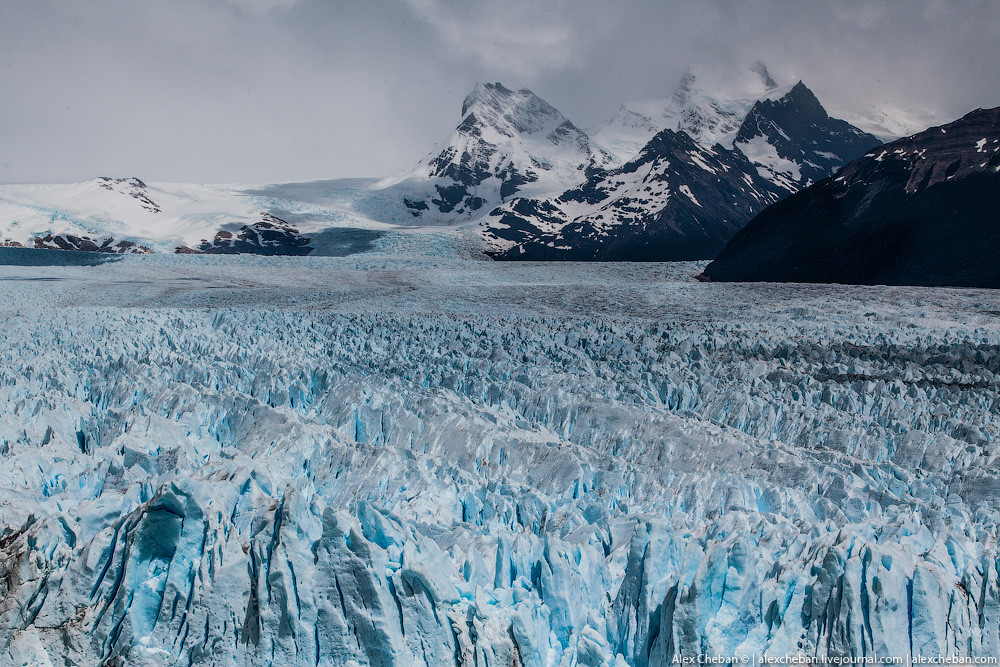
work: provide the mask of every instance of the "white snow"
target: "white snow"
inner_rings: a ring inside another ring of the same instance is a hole
[[[397,191],[391,195],[372,188],[373,179],[353,179],[265,185],[211,185],[147,183],[144,192],[159,208],[158,212],[150,211],[137,199],[121,192],[105,190],[95,178],[84,183],[64,185],[0,185],[0,243],[8,239],[32,247],[34,238],[52,234],[86,235],[96,239],[113,238],[141,243],[159,253],[173,253],[178,246],[194,246],[204,239],[212,239],[220,229],[235,230],[261,220],[261,213],[269,213],[288,221],[302,233],[314,237],[315,254],[327,254],[320,232],[332,230],[367,230],[385,234],[387,238],[381,242],[422,243],[431,237],[442,239],[446,245],[455,246],[454,237],[468,236],[468,230],[460,226],[448,228],[432,224],[417,225],[401,203],[402,195]]]
[[[393,222],[404,223],[414,220],[402,205],[403,197],[419,199],[436,195],[435,186],[447,187],[455,184],[451,179],[440,177],[441,165],[437,162],[442,155],[449,157],[452,164],[467,170],[469,164],[476,164],[494,176],[477,186],[474,194],[487,202],[483,207],[474,211],[434,214],[438,222],[466,222],[481,217],[503,201],[500,194],[501,180],[498,176],[512,168],[521,174],[531,173],[537,180],[519,186],[518,196],[555,196],[584,180],[583,169],[592,163],[606,165],[607,155],[591,148],[588,136],[575,128],[564,134],[561,129],[568,121],[560,112],[527,90],[510,91],[479,84],[463,103],[463,118],[475,118],[476,131],[470,131],[461,125],[443,142],[411,169],[378,181],[371,196],[387,198],[395,205]],[[371,211],[362,199],[362,212]],[[375,214],[380,219],[387,219],[381,210]]]
[[[866,109],[846,108],[835,105],[830,106],[828,110],[832,116],[843,119],[863,131],[872,134],[887,143],[898,138],[915,134],[941,122],[940,114],[935,111],[900,107],[896,103],[884,102]]]
[[[690,189],[687,185],[680,185],[678,190],[686,196],[695,204],[701,206]]]
[[[750,161],[757,165],[757,170],[761,177],[774,181],[785,186],[794,191],[797,187],[796,183],[801,177],[801,168],[798,163],[779,156],[774,146],[767,141],[766,137],[760,135],[752,138],[749,142],[740,142],[735,145],[744,153]]]
[[[767,88],[757,70],[749,69],[734,80],[719,81],[718,73],[706,71],[689,71],[669,98],[626,103],[609,121],[592,133],[594,143],[603,148],[614,158],[613,164],[620,165],[635,157],[652,136],[662,129],[687,132],[696,142],[708,147],[718,143],[730,146],[744,118],[756,101],[764,99],[777,99],[789,91],[790,87]]]

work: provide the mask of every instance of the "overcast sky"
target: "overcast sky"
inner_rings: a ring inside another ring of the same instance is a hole
[[[781,84],[803,79],[828,108],[862,109],[883,106],[915,110],[943,123],[977,107],[1000,106],[1000,4],[992,1],[835,2],[831,1],[498,0],[487,2],[433,0],[0,0],[0,182],[70,182],[102,175],[135,176],[151,181],[266,182],[385,175],[407,168],[448,135],[460,119],[461,101],[477,81],[500,81],[511,88],[528,87],[586,130],[598,125],[627,100],[666,97],[689,64],[725,72],[762,59]]]

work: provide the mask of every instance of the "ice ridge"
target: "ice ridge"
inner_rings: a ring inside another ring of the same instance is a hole
[[[785,325],[722,322],[670,325],[605,317],[378,315],[241,310],[62,310],[42,316],[5,311],[0,351],[0,450],[4,459],[0,535],[0,655],[12,664],[246,665],[669,665],[676,655],[903,656],[985,656],[1000,653],[1000,562],[997,551],[1000,340],[994,330],[863,327],[811,322],[806,310]]]

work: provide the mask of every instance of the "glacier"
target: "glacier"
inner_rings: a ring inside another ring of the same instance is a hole
[[[1000,654],[999,453],[1000,294],[987,290],[695,282],[704,264],[505,264],[441,255],[368,252],[344,257],[128,256],[94,266],[0,266],[0,640],[0,663],[15,665],[425,665],[646,667],[697,656],[982,657]]]

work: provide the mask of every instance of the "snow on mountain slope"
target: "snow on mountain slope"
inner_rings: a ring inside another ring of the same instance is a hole
[[[33,247],[35,237],[50,235],[75,235],[99,239],[110,238],[142,243],[160,252],[173,252],[178,245],[195,245],[204,239],[210,239],[227,222],[246,224],[259,219],[260,211],[252,200],[230,187],[180,184],[146,184],[137,178],[121,179],[97,178],[83,183],[63,185],[0,185],[0,239],[16,242],[27,247]]]
[[[8,297],[0,307],[0,518],[0,659],[7,664],[248,665],[493,665],[670,666],[677,657],[883,657],[996,656],[1000,648],[997,462],[1000,305],[997,292],[707,284],[678,279],[691,265],[538,266],[430,261],[401,270],[394,262],[355,271],[357,258],[164,257],[129,257],[100,267],[0,267]]]
[[[606,164],[609,158],[603,152],[593,149],[589,137],[553,107],[526,89],[512,91],[499,83],[479,84],[462,103],[463,120],[445,144],[407,172],[384,180],[375,187],[393,199],[397,199],[410,218],[423,221],[454,222],[476,218],[516,194],[537,195],[554,194],[583,181],[586,169]]]
[[[605,165],[610,158],[601,151],[592,149],[588,136],[550,105],[527,90],[511,91],[499,84],[481,84],[463,101],[463,120],[444,146],[406,173],[379,181],[362,179],[262,186],[207,186],[176,184],[145,184],[141,180],[100,178],[74,185],[0,185],[0,242],[34,247],[36,238],[62,237],[41,243],[40,247],[114,247],[121,241],[142,245],[158,252],[172,252],[177,248],[197,249],[204,243],[215,247],[218,234],[239,235],[245,227],[269,223],[267,216],[277,218],[301,235],[344,226],[385,229],[400,225],[416,227],[470,221],[518,193],[541,196],[558,193],[584,180],[587,170]]]
[[[674,174],[679,193],[691,206],[668,226],[676,229],[682,219],[696,220],[687,232],[694,255],[677,252],[654,256],[647,247],[648,258],[709,257],[743,219],[771,201],[773,187],[759,184],[759,175],[787,193],[846,155],[837,137],[824,135],[833,118],[811,123],[809,132],[794,132],[795,118],[770,118],[792,92],[780,88],[759,62],[738,82],[727,86],[725,96],[689,72],[668,102],[634,105],[601,131],[612,151],[605,151],[549,104],[526,90],[511,91],[498,83],[478,85],[462,104],[463,120],[445,145],[403,175],[381,180],[353,179],[253,186],[148,185],[137,178],[119,179],[103,178],[72,185],[0,186],[0,244],[112,252],[239,251],[258,253],[344,252],[354,245],[328,240],[347,238],[336,230],[348,228],[347,235],[404,234],[412,226],[427,240],[423,227],[477,225],[493,210],[516,197],[548,198],[560,212],[518,225],[526,232],[517,239],[498,231],[486,235],[493,251],[506,251],[512,243],[538,243],[537,249],[518,253],[522,258],[553,254],[545,247],[566,248],[571,239],[551,237],[553,225],[584,225],[593,209],[619,210],[611,218],[630,220],[637,229],[657,227],[640,221],[634,201],[642,201],[647,221],[663,217],[671,190],[660,188],[660,197],[649,197],[642,177],[636,183],[642,194],[624,187],[630,176],[616,186],[604,182],[606,170],[665,126],[691,136],[700,148],[687,154],[723,155],[740,134],[736,147],[756,164],[758,173],[731,178],[724,197],[708,194],[714,172],[702,173],[701,184]],[[631,258],[618,247],[604,254],[580,250],[562,254],[566,259]],[[465,229],[448,239],[442,253],[465,252],[469,243]],[[578,189],[589,192],[588,201],[564,208],[557,199]],[[581,235],[614,237],[606,222]],[[593,202],[596,192],[622,195],[622,201]],[[750,118],[758,119],[756,130],[746,128]],[[543,241],[527,228],[537,224]],[[839,126],[830,133],[849,136]],[[721,208],[701,204],[716,199]]]
[[[753,280],[1000,287],[1000,157],[1000,108],[974,111],[955,121],[876,148],[842,168],[834,177],[820,182],[762,212],[737,234],[707,269],[704,277],[714,280]]]
[[[97,178],[84,183],[64,185],[0,185],[0,245],[114,252],[154,251],[158,253],[239,251],[260,254],[342,253],[351,245],[338,242],[352,235],[369,237],[412,232],[419,237],[429,236],[411,226],[405,231],[357,212],[359,199],[370,203],[372,179],[352,179],[257,186],[145,183],[136,178],[124,179]],[[436,235],[445,245],[464,242],[460,238],[451,239]]]
[[[633,260],[637,261],[707,259],[713,257],[740,228],[766,206],[827,175],[880,142],[842,120],[831,118],[802,81],[784,92],[776,88],[763,66],[754,72],[771,91],[758,101],[742,100],[727,107],[697,91],[693,75],[686,76],[673,101],[661,117],[683,129],[665,129],[654,136],[633,160],[616,169],[592,171],[586,183],[552,199],[517,199],[496,209],[483,222],[483,234],[489,253],[499,259]],[[745,117],[736,113],[745,108]]]
[[[733,141],[733,146],[741,151],[757,165],[760,175],[791,192],[829,176],[840,167],[881,143],[877,137],[866,133],[842,120],[830,117],[817,98],[800,80],[786,93],[779,98],[762,100],[755,103],[743,121]]]
[[[783,95],[788,89],[779,87],[763,63],[757,62],[735,81],[726,82],[724,87],[703,82],[709,73],[688,69],[670,97],[666,99],[632,102],[622,106],[619,112],[593,134],[593,141],[613,157],[613,165],[618,166],[633,159],[654,135],[664,129],[685,132],[699,143],[709,146],[719,143],[731,147],[732,138],[754,103],[761,99]]]
[[[491,256],[498,259],[525,260],[553,259],[658,261],[711,257],[757,212],[786,193],[761,176],[740,151],[699,145],[686,133],[664,130],[656,135],[636,158],[621,167],[592,176],[585,184],[551,200],[517,199],[493,212],[482,232]]]

